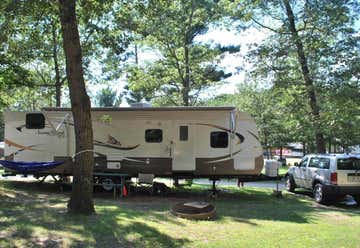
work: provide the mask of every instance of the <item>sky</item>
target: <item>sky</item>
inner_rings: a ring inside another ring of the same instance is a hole
[[[219,94],[232,94],[236,92],[237,85],[245,81],[245,71],[253,66],[244,60],[244,56],[248,51],[249,44],[254,42],[259,43],[267,37],[268,33],[263,30],[261,30],[254,28],[250,28],[244,31],[238,33],[234,30],[232,31],[212,28],[207,33],[196,38],[197,42],[220,44],[223,46],[234,45],[240,45],[240,52],[235,54],[226,54],[219,65],[224,69],[226,73],[232,73],[232,76],[226,79],[227,83],[223,85],[215,91],[204,92],[200,97],[212,97]],[[154,51],[144,50],[139,53],[139,61],[154,61],[159,57]],[[116,82],[110,83],[110,87],[117,91],[118,93],[122,92],[124,86],[126,85],[125,78],[123,78]],[[90,88],[90,92],[95,96],[98,91],[108,86],[98,85],[92,85]],[[101,71],[96,70],[97,65],[93,63],[91,70],[100,76]],[[124,100],[120,106],[129,106]],[[240,67],[246,70],[239,71],[236,69]],[[211,92],[217,92],[215,94]]]
[[[247,62],[243,59],[249,50],[249,45],[252,43],[259,43],[267,37],[268,33],[263,30],[261,30],[254,28],[250,28],[237,34],[235,31],[219,30],[214,30],[198,38],[198,40],[204,42],[212,42],[223,46],[234,45],[240,45],[240,52],[235,54],[229,54],[225,56],[220,65],[222,67],[226,70],[227,73],[232,73],[232,76],[225,80],[229,83],[224,85],[217,90],[217,94],[222,94],[226,93],[231,94],[235,93],[237,85],[245,81],[245,71],[249,70],[253,65]],[[244,69],[239,72],[237,68],[241,68]]]

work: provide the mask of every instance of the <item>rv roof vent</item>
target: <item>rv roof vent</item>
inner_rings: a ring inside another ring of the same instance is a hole
[[[130,104],[130,107],[135,108],[141,108],[152,107],[152,105],[148,103],[134,103]]]

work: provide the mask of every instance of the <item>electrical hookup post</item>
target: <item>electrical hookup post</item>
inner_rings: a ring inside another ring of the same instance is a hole
[[[276,187],[273,191],[273,195],[278,198],[281,198],[282,196],[282,192],[279,188],[280,178],[279,173],[279,169],[280,165],[278,163],[277,167],[276,182]]]

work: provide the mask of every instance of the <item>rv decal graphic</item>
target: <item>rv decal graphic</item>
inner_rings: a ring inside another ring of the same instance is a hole
[[[14,146],[12,147],[20,148],[20,149],[14,152],[7,156],[8,157],[10,158],[11,157],[13,158],[14,156],[19,154],[21,152],[26,150],[29,151],[40,151],[42,150],[33,149],[33,147],[40,146],[40,144],[36,145],[24,146],[16,143],[7,139],[4,140],[4,141],[9,147]]]
[[[250,131],[248,129],[248,133],[252,135],[257,141],[259,141],[259,137]]]
[[[114,149],[121,150],[132,150],[140,146],[140,144],[135,145],[131,146],[123,146],[120,144],[116,144],[101,142],[103,141],[94,140],[94,145],[96,146],[100,146]]]
[[[18,151],[22,151],[25,150],[36,151],[40,151],[32,148],[40,145],[34,145],[26,146],[19,144],[16,143],[7,139],[4,140],[5,144],[7,144],[10,148],[11,146],[22,149]]]
[[[190,125],[194,125],[207,126],[212,127],[225,131],[229,133],[233,133],[232,132],[230,129],[220,126],[212,124],[202,123],[190,123]],[[235,132],[235,134],[238,138],[239,140],[237,144],[239,144],[243,143],[245,139],[244,136],[237,132]]]
[[[27,125],[24,124],[15,128],[20,132],[22,132],[22,129]]]
[[[107,143],[114,145],[116,145],[121,146],[121,144],[117,139],[110,135],[108,135],[108,139]]]

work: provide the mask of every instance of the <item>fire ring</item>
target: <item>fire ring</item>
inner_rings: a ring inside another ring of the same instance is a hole
[[[216,208],[212,204],[205,202],[188,202],[186,203],[181,203],[177,204],[171,208],[171,213],[176,216],[179,217],[188,219],[201,220],[206,220],[213,219],[216,215]]]

